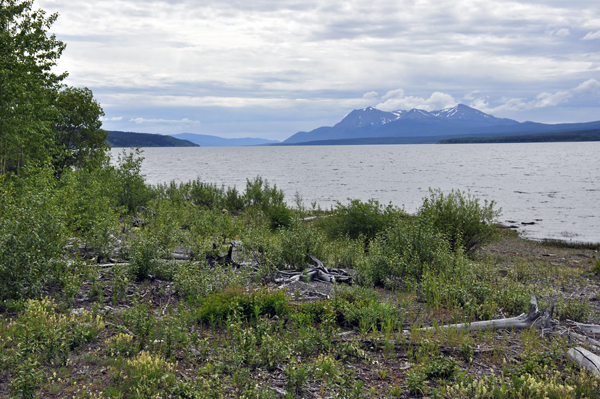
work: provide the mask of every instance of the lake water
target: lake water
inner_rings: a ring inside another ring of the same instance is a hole
[[[552,238],[577,241],[600,242],[600,142],[581,143],[472,144],[454,145],[299,146],[295,147],[145,148],[142,170],[150,184],[197,179],[226,186],[236,186],[242,193],[248,180],[260,175],[284,191],[291,204],[297,191],[302,197],[305,204],[309,209],[314,202],[322,208],[334,207],[337,201],[346,202],[348,198],[366,200],[373,198],[385,204],[390,202],[412,213],[419,207],[431,188],[439,188],[445,192],[455,189],[467,190],[482,200],[493,200],[502,210],[501,222],[517,226],[530,239]],[[113,148],[113,155],[121,151]]]

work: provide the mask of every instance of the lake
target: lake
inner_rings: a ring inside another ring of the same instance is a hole
[[[289,204],[293,204],[295,193],[299,193],[306,207],[311,208],[313,203],[327,210],[339,201],[346,203],[348,198],[366,200],[373,198],[385,204],[390,202],[412,213],[417,210],[431,188],[439,188],[445,192],[455,189],[466,190],[482,200],[493,200],[502,210],[501,223],[519,226],[519,231],[529,238],[537,239],[546,238],[600,243],[600,142],[574,143],[464,144],[448,145],[301,146],[287,147],[233,147],[145,148],[142,171],[150,184],[164,183],[173,180],[180,182],[199,178],[203,181],[228,186],[235,186],[243,193],[247,179],[261,176],[284,191]],[[112,149],[114,156],[123,149]]]

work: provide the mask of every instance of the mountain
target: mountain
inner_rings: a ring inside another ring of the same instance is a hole
[[[278,141],[259,138],[237,138],[229,139],[216,136],[187,133],[183,133],[179,134],[174,134],[170,136],[191,142],[204,147],[221,147],[244,146],[253,146],[275,144],[281,143]]]
[[[168,136],[156,134],[140,133],[116,131],[108,131],[107,143],[112,147],[194,147],[199,146],[189,141],[183,140]]]
[[[350,112],[344,119],[332,127],[321,127],[309,132],[299,132],[286,139],[282,144],[295,144],[320,141],[327,141],[333,145],[335,141],[342,140],[347,144],[357,140],[363,141],[378,142],[382,138],[391,138],[386,142],[430,143],[434,138],[438,140],[454,137],[490,137],[506,135],[573,131],[600,128],[600,121],[596,122],[567,124],[546,124],[530,122],[520,122],[504,118],[498,118],[462,104],[453,107],[431,112],[418,109],[414,109],[407,111],[402,110],[387,112],[370,107]]]

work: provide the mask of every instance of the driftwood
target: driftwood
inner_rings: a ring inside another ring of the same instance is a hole
[[[315,264],[316,265],[308,264],[306,271],[278,271],[276,274],[275,283],[282,284],[286,284],[301,280],[303,278],[307,278],[311,281],[316,281],[332,283],[338,282],[350,284],[352,283],[352,278],[344,269],[326,268],[321,261],[312,255],[308,255]]]
[[[600,377],[600,357],[589,351],[581,347],[576,347],[570,349],[567,353],[568,358],[573,362],[577,364],[582,367],[584,367],[594,374],[596,377]]]
[[[594,339],[588,337],[584,335],[579,334],[572,331],[568,331],[568,337],[572,339],[574,339],[580,342],[586,346],[586,348],[590,349],[597,352],[600,352],[600,342]]]
[[[440,327],[445,329],[454,328],[458,330],[467,330],[472,331],[494,329],[525,329],[534,326],[545,328],[550,328],[558,323],[557,321],[552,319],[554,305],[547,311],[538,309],[537,299],[532,292],[529,310],[527,314],[524,313],[519,316],[510,318],[492,320],[458,324],[445,325]],[[431,329],[432,327],[426,328]]]
[[[594,334],[600,334],[600,325],[586,324],[576,322],[572,321],[569,320],[568,322],[575,327],[580,331],[585,333]]]

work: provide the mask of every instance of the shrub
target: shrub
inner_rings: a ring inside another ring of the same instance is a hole
[[[85,343],[93,340],[104,327],[104,323],[99,316],[95,316],[85,311],[80,315],[66,315],[57,313],[57,305],[49,299],[41,300],[28,300],[23,313],[10,325],[13,335],[11,340],[15,347],[8,349],[10,363],[19,362],[20,358],[19,353],[23,351],[39,360],[45,359],[50,360],[56,359],[61,364],[65,364],[71,350],[78,348]]]
[[[437,271],[443,271],[452,269],[456,255],[451,253],[447,242],[443,239],[442,235],[421,219],[415,220],[404,219],[400,221],[371,242],[368,255],[358,269],[358,274],[357,278],[360,283],[368,285],[376,284],[396,288],[405,277],[421,280],[424,270]]]
[[[175,364],[167,361],[158,355],[152,355],[142,350],[135,358],[127,360],[124,369],[120,374],[124,377],[124,385],[131,398],[155,398],[161,392],[168,391],[176,385]]]
[[[242,283],[246,275],[232,270],[228,267],[220,267],[210,268],[205,260],[198,264],[185,264],[178,267],[173,278],[175,288],[181,297],[192,303],[200,301],[207,296],[223,289],[228,286]]]
[[[590,307],[587,301],[583,301],[575,299],[567,299],[565,302],[561,297],[556,304],[556,315],[558,319],[563,321],[568,319],[577,322],[581,322],[585,323],[590,315],[591,311]]]
[[[338,286],[335,291],[335,298],[332,303],[337,314],[338,324],[353,327],[359,327],[363,330],[367,330],[374,326],[376,327],[385,322],[396,322],[403,317],[399,309],[390,304],[382,302],[380,294],[372,288],[368,288],[357,286]]]
[[[7,182],[0,186],[0,299],[10,299],[33,298],[39,295],[55,273],[59,260],[65,253],[67,231],[64,222],[65,217],[60,204],[60,197],[56,195],[55,183],[50,170],[43,170],[32,173],[32,176],[22,178],[16,186]]]
[[[300,269],[305,269],[309,261],[308,254],[312,255],[321,260],[325,258],[325,238],[323,233],[319,230],[309,225],[298,222],[287,228],[281,229],[276,233],[279,238],[278,256],[275,264],[280,268],[290,267]]]
[[[329,238],[349,237],[353,239],[357,239],[361,237],[367,240],[371,240],[375,238],[377,234],[396,224],[399,217],[405,217],[406,215],[403,211],[391,205],[384,206],[377,201],[372,199],[366,202],[354,199],[347,205],[343,205],[338,201],[334,214],[326,218],[320,220],[319,224],[326,232]]]
[[[453,380],[455,375],[458,370],[458,363],[451,357],[445,357],[441,356],[430,360],[425,367],[425,375],[430,379]]]
[[[67,228],[84,241],[87,249],[91,249],[93,254],[101,258],[107,258],[111,256],[116,240],[117,230],[119,222],[119,216],[123,209],[116,206],[116,202],[111,192],[114,188],[114,182],[109,169],[96,168],[90,171],[86,169],[68,170],[63,173],[60,183],[61,206],[65,213]]]
[[[122,154],[119,154],[117,161],[117,167],[114,169],[117,187],[116,196],[118,205],[126,207],[129,214],[135,214],[141,206],[145,206],[149,202],[151,194],[150,188],[146,186],[144,177],[141,173],[141,166],[144,158],[141,155],[141,151],[139,148],[134,151],[128,153],[124,149]]]
[[[250,292],[245,291],[243,287],[239,286],[231,286],[220,292],[213,293],[206,298],[196,315],[197,319],[204,323],[224,322],[231,316],[235,314],[243,320],[249,321],[257,318],[263,315],[281,315],[288,312],[288,301],[286,296],[283,292],[262,290]]]
[[[258,210],[267,218],[272,229],[283,227],[289,227],[292,222],[292,214],[284,200],[284,194],[282,190],[278,190],[275,184],[272,188],[266,179],[264,180],[258,175],[253,181],[247,180],[246,190],[244,194],[244,200],[245,206],[253,210],[255,216]],[[238,201],[230,200],[236,203]]]
[[[418,217],[426,219],[437,229],[442,232],[450,244],[451,249],[455,250],[462,246],[467,254],[471,254],[479,247],[493,238],[496,231],[493,221],[500,215],[500,210],[494,210],[495,202],[485,200],[483,205],[469,193],[464,193],[458,190],[445,194],[440,189],[434,190],[430,189],[430,197],[425,199],[418,212]]]

